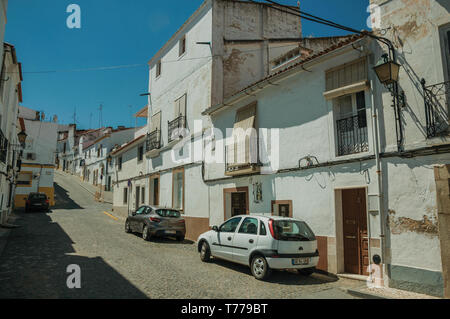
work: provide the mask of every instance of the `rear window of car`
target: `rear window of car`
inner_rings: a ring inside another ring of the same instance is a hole
[[[32,199],[45,199],[43,200],[47,199],[46,195],[44,194],[30,194],[29,198]]]
[[[166,217],[177,218],[181,215],[179,211],[166,209],[158,209],[160,210],[156,210],[156,214],[157,214],[162,217]]]
[[[275,230],[277,236],[280,240],[291,241],[312,241],[316,240],[315,235],[309,227],[305,222],[290,220],[279,220],[274,222]]]

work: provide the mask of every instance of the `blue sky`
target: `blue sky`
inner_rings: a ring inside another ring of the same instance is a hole
[[[47,118],[57,115],[60,123],[72,123],[75,108],[78,128],[99,127],[99,104],[103,105],[103,125],[109,126],[126,125],[134,125],[131,114],[136,112],[146,104],[147,99],[138,95],[148,91],[148,71],[147,62],[196,9],[204,0],[179,0],[165,1],[143,0],[38,0],[10,0],[8,5],[5,41],[15,45],[19,59],[22,64],[24,75],[23,88],[24,106],[43,111]],[[303,11],[359,29],[367,29],[366,25],[368,0],[300,0]],[[326,36],[344,34],[346,32],[303,20],[303,36]],[[67,16],[66,9],[70,3],[77,3],[81,8],[82,29],[69,29],[66,25]],[[111,70],[66,72],[66,70],[106,67],[119,65],[140,65],[134,67]],[[296,5],[297,0],[283,0],[285,4]],[[46,73],[41,71],[59,71]]]

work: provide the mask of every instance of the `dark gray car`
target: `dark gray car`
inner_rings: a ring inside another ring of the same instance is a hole
[[[155,206],[148,206],[146,205],[139,208],[139,209],[126,219],[125,226],[125,231],[128,233],[134,232],[141,233],[144,240],[148,240],[152,237],[174,237],[179,241],[183,241],[186,233],[185,221],[181,216],[180,210]]]

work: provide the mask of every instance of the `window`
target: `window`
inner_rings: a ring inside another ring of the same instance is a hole
[[[184,169],[180,169],[182,170],[174,170],[173,173],[173,187],[172,191],[173,193],[172,197],[173,207],[174,208],[182,210],[184,209]]]
[[[185,35],[180,39],[179,44],[179,56],[182,56],[186,51],[186,35]]]
[[[66,142],[64,142],[63,151],[63,153],[66,153],[66,146],[67,148]]]
[[[136,212],[137,215],[145,214],[147,210],[147,207],[145,206],[143,206],[139,208]]]
[[[160,59],[157,63],[156,68],[156,75],[157,79],[161,74],[162,72],[162,64]]]
[[[142,187],[141,190],[141,203],[144,204],[145,202],[145,187]]]
[[[119,157],[118,160],[118,169],[119,171],[122,170],[122,157]]]
[[[34,160],[35,158],[35,154],[33,153],[27,153],[26,157],[28,161],[29,160]]]
[[[220,226],[219,231],[222,232],[226,232],[231,233],[235,232],[236,229],[240,222],[242,218],[243,217],[237,217],[229,220]]]
[[[304,222],[289,220],[279,220],[274,222],[274,230],[278,238],[283,241],[312,241],[316,240],[315,235],[306,223]]]
[[[168,123],[168,141],[170,142],[178,138],[183,136],[183,129],[186,128],[186,111],[187,93],[182,96],[174,102],[174,120]]]
[[[241,225],[239,231],[239,233],[251,234],[255,235],[257,234],[258,226],[258,219],[254,218],[245,218],[245,219]]]
[[[128,188],[124,188],[123,191],[123,204],[127,204],[128,202]]]
[[[138,149],[138,162],[142,161],[143,159],[144,148],[143,146],[139,146]]]
[[[18,177],[17,180],[17,186],[20,187],[31,187],[32,185],[32,172],[20,172]]]
[[[442,52],[443,64],[444,64],[443,68],[447,71],[445,75],[445,79],[446,81],[450,81],[450,25],[446,25],[440,28],[441,44]]]
[[[337,140],[337,156],[341,156],[369,151],[368,138],[367,119],[366,110],[365,95],[364,91],[355,93],[336,98],[333,100],[336,118]]]
[[[146,144],[146,151],[148,152],[153,150],[158,149],[161,147],[161,112],[158,112],[151,117],[151,132],[147,135]]]
[[[362,58],[348,63],[326,71],[325,78],[326,76],[326,86],[324,94],[325,98],[329,100],[343,95],[357,92],[363,90],[368,87],[368,70],[366,58]]]
[[[292,200],[276,200],[272,201],[272,215],[277,216],[289,217],[293,218],[292,205]]]
[[[257,164],[258,160],[258,136],[256,130],[256,110],[257,104],[255,102],[237,111],[231,140],[226,147],[226,169],[227,173],[251,167],[252,164]]]
[[[266,236],[267,234],[266,228],[264,224],[265,223],[261,221],[260,224],[260,231],[259,235],[262,236]]]

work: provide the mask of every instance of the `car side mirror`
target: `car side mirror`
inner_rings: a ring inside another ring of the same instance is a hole
[[[212,229],[213,231],[218,232],[219,232],[219,228],[217,226],[213,226]]]

